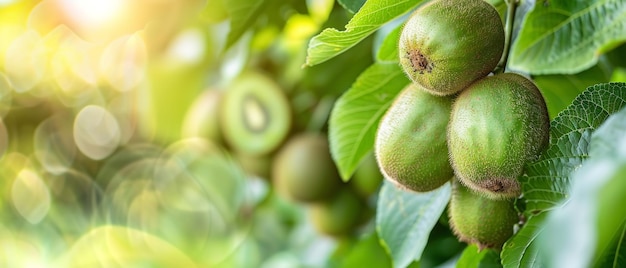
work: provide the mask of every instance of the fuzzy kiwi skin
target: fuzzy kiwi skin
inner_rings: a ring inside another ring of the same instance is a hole
[[[482,78],[460,94],[453,105],[448,131],[448,147],[450,151],[450,158],[456,175],[464,185],[493,199],[503,199],[519,196],[521,190],[517,178],[522,174],[525,163],[535,159],[546,146],[549,139],[549,116],[544,98],[533,82],[520,75],[511,72]]]
[[[336,167],[331,157],[328,140],[325,135],[316,133],[301,133],[289,139],[284,146],[280,148],[275,157],[272,164],[271,171],[272,180],[279,194],[293,201],[304,203],[312,203],[321,201],[331,197],[340,189],[342,183]]]
[[[396,98],[381,120],[377,130],[375,142],[375,153],[378,165],[385,178],[403,188],[418,192],[425,192],[433,190],[441,186],[453,176],[453,170],[449,162],[446,138],[446,130],[449,120],[452,102],[452,98],[436,96],[428,93],[415,83],[410,83]]]
[[[448,210],[451,227],[454,233],[460,241],[477,245],[479,249],[490,248],[500,251],[503,244],[513,235],[514,229],[514,225],[519,222],[519,216],[514,205],[514,200],[495,200],[487,198],[474,192],[467,188],[455,179],[452,179],[452,195]]]
[[[465,88],[474,81],[489,74],[497,65],[503,53],[505,36],[502,22],[498,13],[493,6],[482,0],[434,0],[416,10],[407,21],[401,33],[399,44],[399,58],[401,66],[411,80],[421,85],[431,93],[437,95],[450,95],[458,92]]]

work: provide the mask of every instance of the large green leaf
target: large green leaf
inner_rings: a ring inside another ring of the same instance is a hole
[[[347,10],[352,13],[356,13],[363,5],[366,1],[367,0],[337,0],[337,2]]]
[[[332,157],[337,165],[342,178],[347,182],[360,162],[373,147],[376,131],[379,121],[395,97],[409,82],[398,64],[394,63],[387,64],[375,63],[362,73],[350,89],[338,99],[332,111],[329,122],[329,138]]]
[[[577,73],[592,66],[597,62],[599,54],[613,47],[620,42],[626,41],[626,1],[620,0],[591,0],[587,1],[554,0],[550,1],[537,1],[532,11],[527,14],[518,36],[513,45],[510,57],[509,66],[513,69],[534,74],[568,74]]]
[[[264,6],[269,1],[265,0],[257,0],[253,1],[245,0],[223,0],[230,17],[230,31],[227,38],[226,48],[227,48],[234,44],[248,29],[252,28],[252,25],[257,21],[258,16],[262,11]]]
[[[611,73],[608,67],[603,64],[598,64],[593,67],[577,74],[564,75],[560,74],[534,76],[533,79],[536,84],[541,91],[546,101],[551,119],[554,118],[558,113],[566,108],[573,100],[577,96],[587,88],[595,84],[607,82],[610,78]]]
[[[626,109],[622,109],[619,113],[612,115],[592,136],[590,144],[590,160],[572,175],[572,185],[567,202],[562,203],[562,207],[550,213],[545,223],[545,234],[539,238],[540,251],[550,267],[588,267],[597,260],[613,265],[623,261],[619,251],[624,249],[619,245],[623,237],[626,211],[620,208],[626,201],[626,195],[622,194],[626,186],[626,153],[623,149],[626,145]],[[613,256],[613,260],[609,260],[604,256]],[[614,246],[617,241],[618,245]]]
[[[381,242],[391,255],[393,267],[406,267],[411,264],[414,260],[419,260],[427,243],[431,230],[437,222],[447,206],[451,193],[451,188],[449,182],[434,191],[422,193],[409,192],[401,189],[389,182],[385,181],[378,200],[376,223]]]
[[[575,99],[571,105],[557,116],[551,123],[550,144],[547,149],[538,160],[528,165],[526,169],[526,175],[520,178],[526,203],[526,216],[529,217],[528,221],[518,233],[506,244],[502,253],[503,264],[507,267],[534,267],[542,262],[538,259],[535,238],[544,217],[542,213],[553,208],[566,197],[569,192],[571,173],[582,165],[589,155],[589,144],[593,131],[599,127],[606,119],[626,105],[626,83],[609,83],[596,85],[589,88]]]
[[[397,1],[389,0],[368,0],[348,23],[343,31],[332,28],[326,29],[310,41],[307,54],[306,65],[311,66],[324,62],[346,51],[361,41],[374,32],[384,24],[408,12],[422,2],[421,0],[401,0]]]
[[[610,116],[626,105],[626,83],[609,83],[596,85],[589,88],[575,99],[571,105],[557,116],[551,123],[550,136],[550,145],[538,160],[528,165],[526,176],[520,178],[527,204],[527,212],[536,213],[549,209],[561,200],[567,193],[569,189],[569,177],[571,172],[579,167],[589,154],[588,145],[592,132]]]
[[[524,267],[542,267],[543,265],[542,260],[538,257],[539,253],[537,245],[537,238],[543,231],[543,226],[541,225],[544,221],[547,214],[545,213],[530,218],[515,236],[505,243],[501,255],[503,268]]]

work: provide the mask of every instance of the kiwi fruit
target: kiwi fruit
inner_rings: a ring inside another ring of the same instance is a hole
[[[223,102],[220,107],[220,124],[225,140],[234,150],[253,155],[260,155],[269,153],[279,147],[289,134],[292,123],[292,113],[289,101],[283,91],[274,81],[260,73],[249,71],[244,73],[234,80],[223,96]]]
[[[350,184],[355,191],[356,192],[363,197],[367,197],[377,192],[381,185],[384,178],[378,167],[375,157],[373,153],[369,153],[361,162],[355,171],[350,181]]]
[[[351,234],[358,226],[361,223],[365,205],[358,195],[349,188],[343,188],[338,194],[324,202],[313,204],[309,207],[309,215],[313,226],[319,233],[331,236],[338,237]]]
[[[461,184],[455,179],[453,179],[452,186],[452,196],[449,205],[448,212],[450,225],[454,233],[460,241],[471,244],[475,244],[481,249],[489,248],[497,250],[501,250],[503,244],[513,235],[514,229],[514,225],[519,222],[519,217],[514,205],[514,200],[494,200],[475,193]]]
[[[381,120],[378,127],[375,140],[375,152],[378,165],[385,178],[403,188],[419,192],[424,192],[436,189],[452,178],[454,173],[448,158],[448,150],[446,142],[446,129],[449,121],[452,102],[452,98],[436,96],[428,93],[418,84],[410,83],[396,98]]]
[[[223,92],[217,89],[207,89],[198,96],[187,112],[182,128],[182,137],[186,138],[199,137],[208,139],[220,145],[223,141],[222,134],[220,128],[219,115]]]
[[[501,199],[515,197],[521,192],[518,180],[526,163],[535,159],[546,146],[549,139],[549,118],[545,101],[540,91],[531,81],[520,75],[512,73],[503,73],[481,79],[462,92],[457,98],[453,106],[448,131],[448,144],[452,165],[459,180],[468,187],[491,198]]]
[[[305,203],[317,202],[328,198],[335,194],[340,187],[342,183],[335,165],[330,155],[329,144],[326,135],[310,132],[305,132],[296,135],[289,139],[286,143],[277,153],[273,161],[271,170],[273,183],[279,193],[294,201]]]
[[[489,74],[497,65],[503,53],[505,36],[502,21],[496,9],[488,3],[482,0],[434,0],[416,9],[408,19],[402,30],[399,42],[399,57],[400,65],[411,80],[421,85],[432,94],[441,95],[450,95],[456,93],[469,86],[472,82]]]

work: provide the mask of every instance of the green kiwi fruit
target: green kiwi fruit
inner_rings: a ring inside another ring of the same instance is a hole
[[[354,175],[350,181],[350,184],[355,191],[363,197],[367,197],[377,192],[381,185],[384,178],[378,167],[375,157],[373,153],[369,153],[361,162],[355,171]]]
[[[401,66],[411,80],[421,85],[432,94],[441,95],[449,95],[459,92],[474,81],[487,75],[496,67],[503,53],[505,36],[502,21],[496,9],[488,3],[482,0],[434,0],[418,8],[408,19],[402,30],[399,43],[399,58]]]
[[[480,249],[489,248],[500,250],[505,242],[513,235],[514,229],[514,225],[519,222],[519,217],[514,205],[514,200],[494,200],[475,193],[461,184],[455,179],[453,179],[452,188],[452,197],[450,201],[448,211],[450,224],[453,231],[460,241],[472,244],[476,244]]]
[[[349,188],[344,188],[333,197],[323,202],[312,204],[309,208],[311,222],[314,228],[320,233],[332,236],[338,237],[351,234],[358,226],[361,223],[365,205],[358,195]]]
[[[226,90],[220,112],[220,123],[225,141],[236,151],[240,151],[252,155],[260,155],[269,153],[279,147],[289,134],[292,123],[292,113],[289,101],[279,86],[269,78],[259,73],[248,71],[235,79],[230,87]]]
[[[219,124],[219,114],[221,107],[223,92],[217,89],[207,89],[198,96],[187,112],[182,127],[182,138],[199,137],[208,139],[218,144],[222,143],[223,139]]]
[[[525,77],[512,73],[504,73],[482,79],[473,84],[459,95],[454,103],[448,128],[448,145],[451,159],[456,175],[466,186],[491,198],[509,198],[518,196],[521,192],[517,178],[521,175],[525,164],[536,158],[542,149],[549,143],[549,118],[545,101],[537,87]]]
[[[279,193],[294,201],[306,203],[317,202],[328,198],[335,194],[340,187],[342,183],[335,165],[330,154],[329,145],[326,135],[315,133],[301,133],[289,139],[286,143],[277,153],[272,164],[271,172],[273,182]]]
[[[424,192],[436,189],[452,178],[454,173],[448,158],[448,150],[446,142],[446,130],[449,120],[452,103],[452,98],[432,95],[423,90],[420,85],[412,83],[403,90],[396,98],[381,120],[378,127],[375,140],[375,152],[378,165],[385,178],[403,188],[419,192]]]

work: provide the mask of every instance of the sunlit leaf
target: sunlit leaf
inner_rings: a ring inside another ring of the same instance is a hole
[[[550,1],[537,1],[532,11],[527,14],[516,41],[514,42],[510,59],[510,68],[534,74],[555,74],[559,73],[568,74],[577,73],[592,66],[597,62],[599,54],[621,42],[626,41],[626,2],[621,0],[570,1],[566,0],[554,0]]]
[[[422,0],[403,0],[399,1],[385,0],[369,0],[363,6],[348,23],[343,31],[332,28],[326,29],[310,41],[306,61],[306,65],[311,66],[324,62],[346,51],[374,32],[384,24],[408,12],[420,3]]]
[[[373,148],[376,130],[380,119],[395,97],[409,82],[398,64],[382,64],[376,63],[363,72],[352,86],[336,103],[331,114],[329,122],[329,134],[331,153],[343,179],[347,181],[357,167],[359,163]]]
[[[347,10],[352,13],[356,13],[363,5],[366,1],[367,0],[337,0],[337,2]]]
[[[432,229],[437,222],[444,211],[450,199],[451,192],[451,188],[449,183],[444,184],[443,186],[433,191],[422,193],[409,192],[400,189],[396,186],[386,181],[381,190],[377,207],[378,210],[376,220],[377,228],[382,244],[388,251],[392,258],[393,267],[406,267],[415,260],[419,260],[428,241],[429,236]]]

